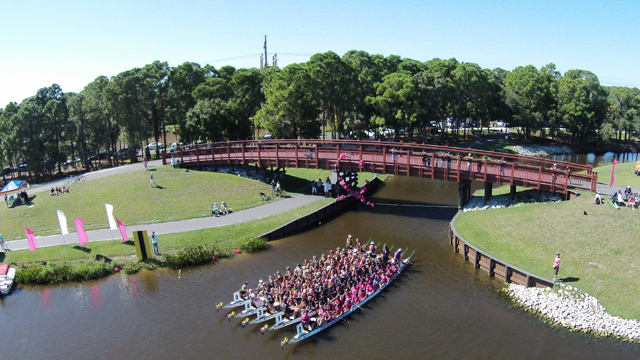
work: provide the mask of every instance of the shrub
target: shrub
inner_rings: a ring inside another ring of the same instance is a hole
[[[114,268],[119,266],[112,262],[110,263],[102,261],[93,261],[91,262],[79,262],[55,264],[38,265],[34,265],[18,268],[16,270],[15,280],[21,283],[28,284],[38,284],[51,283],[53,284],[68,280],[75,281],[95,280],[109,275],[115,272]]]
[[[243,252],[251,253],[267,249],[269,245],[267,241],[263,238],[248,238],[242,242],[240,246],[240,250],[245,251]]]
[[[231,255],[229,251],[225,251],[218,249],[215,245],[202,244],[198,245],[189,246],[181,250],[174,254],[166,254],[164,260],[164,265],[173,269],[178,269],[183,267],[187,267],[204,264],[211,261],[212,257],[221,258],[230,257]]]

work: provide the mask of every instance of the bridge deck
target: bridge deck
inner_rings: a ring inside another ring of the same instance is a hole
[[[212,143],[180,147],[173,155],[180,161],[182,167],[188,167],[233,164],[257,164],[262,167],[281,168],[285,167],[351,171],[368,171],[377,173],[452,181],[471,180],[518,186],[565,194],[571,189],[595,191],[597,174],[592,172],[592,166],[563,162],[558,163],[555,169],[553,160],[488,151],[441,146],[386,142],[338,140],[333,141],[319,140],[272,140],[259,142],[253,141]],[[166,154],[163,152],[163,159],[166,164]],[[362,169],[360,160],[364,161]]]

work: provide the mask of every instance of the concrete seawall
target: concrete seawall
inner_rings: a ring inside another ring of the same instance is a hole
[[[258,238],[264,238],[269,241],[287,236],[297,232],[309,230],[318,226],[323,222],[327,222],[335,217],[356,206],[360,203],[356,198],[348,196],[343,200],[330,203],[319,209],[298,218],[282,226],[265,233],[258,236]],[[366,185],[367,189],[364,196],[370,196],[376,192],[384,182],[376,176]]]
[[[553,281],[530,273],[492,256],[486,252],[479,249],[460,236],[455,227],[455,222],[462,211],[458,211],[454,218],[450,221],[450,230],[449,234],[450,242],[456,252],[461,253],[465,260],[473,262],[475,268],[481,268],[488,271],[488,276],[496,276],[502,279],[507,283],[514,283],[528,287],[553,288],[554,284]]]

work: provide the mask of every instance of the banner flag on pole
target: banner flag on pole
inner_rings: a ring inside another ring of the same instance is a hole
[[[117,219],[116,218],[118,226],[120,230],[120,231],[123,241],[124,242],[128,241],[128,236],[127,238],[126,230],[124,224]]]
[[[77,231],[80,244],[82,246],[88,242],[89,242],[87,233],[86,232],[84,228],[84,220],[82,219],[74,218]]]
[[[36,243],[35,235],[29,228],[25,227],[26,231],[27,238],[29,246],[30,251],[34,251],[37,250]]]
[[[60,228],[62,235],[64,235],[69,234],[66,217],[62,211],[58,210],[57,209],[57,214]]]
[[[619,163],[616,161],[618,160],[614,159],[612,167],[612,174],[611,178],[610,187],[611,188],[614,182],[615,169],[615,165]]]
[[[109,204],[105,204],[105,206],[107,214],[110,230],[114,230],[118,229],[118,227],[115,220],[113,216],[113,206]]]

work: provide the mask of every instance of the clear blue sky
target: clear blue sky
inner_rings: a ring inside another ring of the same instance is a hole
[[[18,102],[35,94],[38,89],[56,83],[66,92],[78,92],[99,75],[111,76],[135,67],[141,67],[156,60],[167,61],[173,66],[189,61],[216,66],[258,67],[264,36],[268,36],[269,63],[273,54],[278,52],[279,66],[306,61],[313,54],[331,50],[341,55],[353,49],[386,55],[394,54],[423,61],[436,57],[476,63],[485,68],[501,67],[510,70],[518,66],[531,64],[537,67],[553,62],[561,72],[578,68],[593,71],[604,85],[640,87],[640,24],[640,2],[636,1],[465,1],[350,1],[346,2],[290,1],[136,1],[32,1],[3,1],[0,17],[0,108],[12,101]]]

